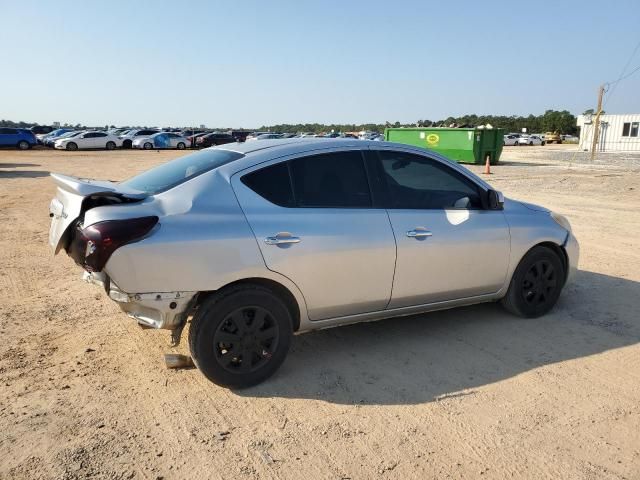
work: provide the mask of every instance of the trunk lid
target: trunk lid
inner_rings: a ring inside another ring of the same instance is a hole
[[[62,247],[66,245],[70,226],[87,210],[96,206],[114,203],[140,201],[147,197],[147,193],[125,187],[113,182],[78,178],[60,174],[50,173],[57,186],[56,197],[52,199],[49,209],[51,220],[49,236],[49,243],[56,255]],[[87,202],[88,198],[97,202]]]

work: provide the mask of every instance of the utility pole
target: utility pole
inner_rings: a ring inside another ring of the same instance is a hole
[[[592,162],[595,159],[598,140],[599,135],[600,117],[602,110],[602,103],[605,86],[601,85],[599,89],[597,108],[595,119],[593,125],[593,136],[591,154],[591,158]]]

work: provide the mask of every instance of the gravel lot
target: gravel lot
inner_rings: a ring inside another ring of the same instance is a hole
[[[574,283],[566,288],[554,312],[538,320],[524,320],[510,316],[492,304],[322,331],[295,337],[290,355],[277,375],[265,384],[235,393],[208,383],[197,370],[165,370],[162,354],[171,351],[187,353],[186,341],[176,349],[169,348],[167,331],[141,330],[96,288],[80,281],[81,270],[64,254],[53,258],[48,246],[48,204],[55,191],[48,171],[118,180],[183,154],[178,152],[116,151],[112,152],[0,151],[0,357],[0,479],[134,478],[139,479],[225,478],[356,479],[381,478],[467,478],[640,479],[640,164],[637,155],[603,155],[593,164],[572,145],[507,148],[489,181],[509,197],[545,205],[569,217],[581,245],[580,271]]]

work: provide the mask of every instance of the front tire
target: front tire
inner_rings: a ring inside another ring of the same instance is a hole
[[[69,142],[66,146],[66,150],[74,151],[78,150],[78,145],[74,142]]]
[[[185,143],[181,142],[177,144],[177,148],[178,150],[182,150],[186,148],[186,147]]]
[[[209,380],[221,386],[232,388],[245,388],[259,383],[267,379],[280,367],[288,352],[293,332],[291,315],[284,302],[268,289],[257,285],[240,285],[208,298],[198,309],[191,323],[189,335],[189,343],[192,357],[196,365]]]
[[[110,142],[107,142],[106,147],[107,150],[114,150],[116,148],[116,144],[112,141],[108,141]]]
[[[515,315],[527,318],[535,318],[543,315],[550,311],[556,303],[560,295],[565,279],[565,269],[562,261],[554,251],[546,247],[536,246],[523,257],[514,273],[507,293],[501,301],[504,308]]]
[[[31,144],[28,142],[24,140],[17,142],[17,148],[21,150],[27,150],[31,148]]]
[[[143,146],[143,147],[145,150],[149,150],[153,148],[153,144],[149,142],[145,142]]]

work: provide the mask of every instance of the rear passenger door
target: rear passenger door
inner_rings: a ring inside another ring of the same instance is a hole
[[[248,169],[233,176],[232,185],[242,208],[255,235],[267,267],[287,277],[296,284],[304,296],[310,320],[318,320],[383,310],[389,302],[394,270],[396,250],[395,242],[386,211],[381,208],[374,208],[362,154],[356,149],[303,156]]]

